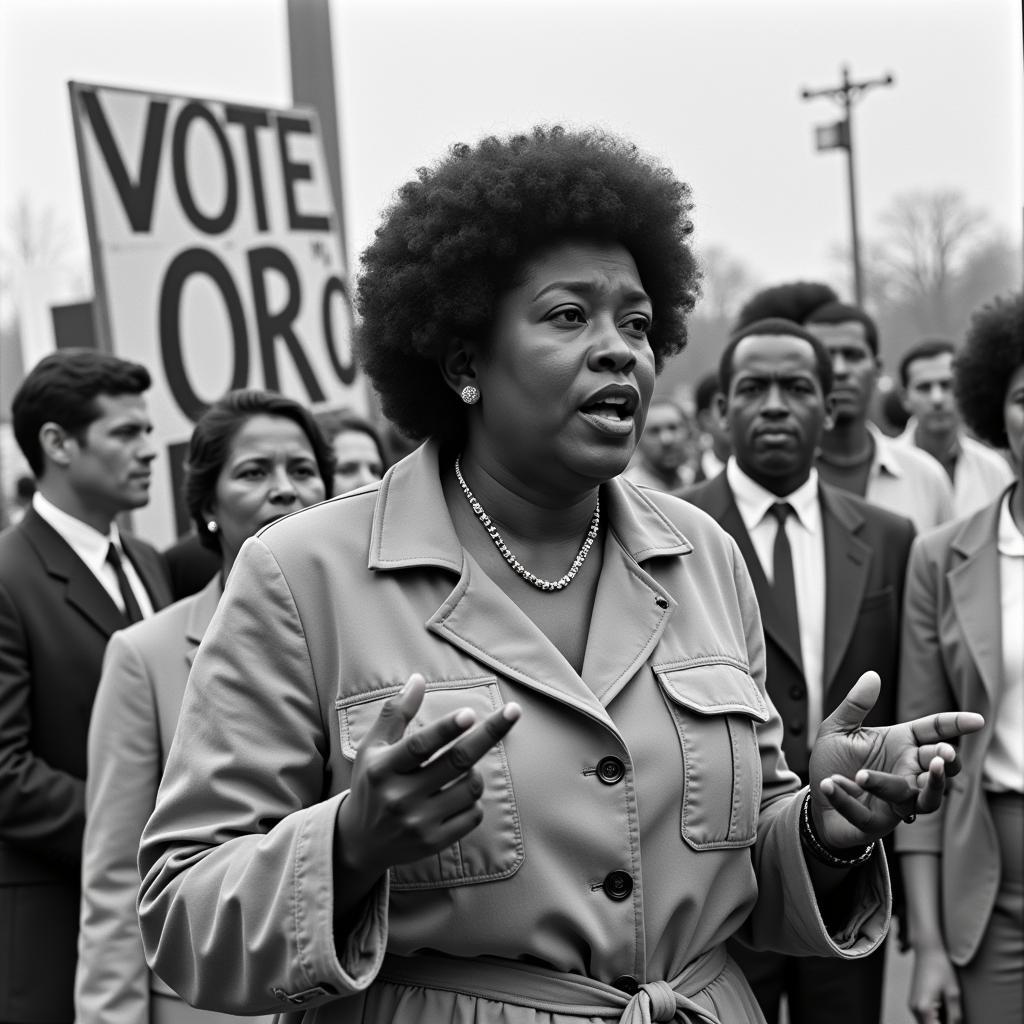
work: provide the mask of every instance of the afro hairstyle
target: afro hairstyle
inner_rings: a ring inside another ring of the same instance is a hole
[[[1003,410],[1010,377],[1024,364],[1024,293],[1017,293],[1007,297],[997,298],[973,314],[964,345],[954,361],[954,394],[965,422],[981,439],[998,448],[1008,447]]]
[[[362,319],[356,342],[360,361],[379,395],[385,415],[412,438],[460,439],[465,427],[465,408],[442,377],[438,364],[451,343],[487,343],[499,297],[513,286],[526,261],[560,242],[577,241],[622,245],[631,253],[655,313],[649,336],[657,370],[686,344],[686,318],[698,296],[699,267],[688,240],[692,232],[690,190],[673,173],[624,140],[596,129],[572,131],[554,125],[504,139],[489,136],[473,146],[458,143],[435,165],[417,170],[417,178],[403,186],[363,255],[356,300]]]
[[[828,303],[838,301],[838,296],[832,288],[823,282],[797,281],[767,288],[754,294],[741,309],[733,329],[737,331],[750,324],[766,319],[783,319],[802,325],[808,316],[816,309]]]

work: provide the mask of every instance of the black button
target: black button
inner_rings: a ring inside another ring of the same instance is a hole
[[[670,606],[668,600],[663,597],[657,597],[655,602],[658,607],[662,609],[666,609]]]
[[[792,719],[789,724],[788,729],[791,734],[798,735],[804,731],[804,724],[802,720],[798,719]]]
[[[804,689],[798,685],[793,685],[790,690],[789,693],[790,698],[796,700],[803,699],[805,695]]]
[[[618,977],[611,983],[613,987],[628,995],[632,996],[636,994],[639,988],[639,983],[635,977],[628,975],[623,975]]]
[[[625,871],[617,870],[609,873],[603,883],[603,888],[607,896],[613,900],[620,901],[629,897],[633,888],[633,881],[630,875]]]
[[[608,785],[615,785],[623,779],[625,772],[625,768],[623,762],[618,758],[614,756],[606,756],[600,760],[597,766],[597,775],[600,781]]]

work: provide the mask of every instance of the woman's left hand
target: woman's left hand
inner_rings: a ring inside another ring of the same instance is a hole
[[[960,764],[956,749],[947,741],[981,729],[985,720],[974,712],[948,712],[886,727],[867,727],[862,724],[878,697],[881,682],[877,673],[869,671],[860,677],[837,709],[823,723],[810,756],[809,775],[813,817],[819,836],[831,847],[839,849],[862,846],[891,832],[899,822],[939,809],[944,793],[946,780],[959,772]]]

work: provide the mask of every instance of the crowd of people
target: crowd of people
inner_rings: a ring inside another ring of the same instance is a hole
[[[915,957],[908,1003],[919,1024],[1004,1024],[1024,1016],[1024,298],[1001,297],[976,313],[966,340],[922,339],[898,366],[905,427],[894,437],[872,423],[882,343],[870,314],[814,281],[781,284],[750,297],[723,349],[717,373],[695,384],[693,410],[654,392],[663,363],[683,347],[699,284],[688,188],[667,169],[613,135],[551,129],[457,147],[402,188],[363,258],[357,293],[360,361],[380,400],[387,437],[416,439],[402,459],[371,424],[347,412],[316,413],[281,394],[246,388],[215,401],[194,425],[182,493],[193,530],[163,552],[118,528],[120,515],[146,505],[155,455],[145,367],[96,350],[61,350],[32,367],[12,402],[13,427],[36,484],[21,518],[0,535],[0,1024],[201,1024],[246,1016],[310,1022],[763,1022],[879,1024],[890,917]]]

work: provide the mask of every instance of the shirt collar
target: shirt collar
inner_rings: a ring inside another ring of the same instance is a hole
[[[58,507],[37,490],[32,497],[33,508],[68,544],[89,568],[96,572],[105,562],[110,543],[114,543],[119,550],[123,551],[116,525],[112,523],[109,535],[104,535],[88,524],[64,511]]]
[[[812,467],[806,481],[788,495],[780,496],[769,491],[751,478],[740,468],[734,456],[730,456],[726,465],[727,481],[732,491],[737,508],[748,532],[760,524],[772,506],[780,501],[789,503],[801,524],[811,533],[817,533],[820,528],[821,516],[818,498],[819,490],[819,479],[817,471]]]
[[[883,472],[898,478],[903,477],[903,472],[898,455],[892,450],[897,443],[887,436],[873,423],[869,420],[866,424],[866,428],[874,443],[874,456],[872,466],[872,473]]]
[[[445,502],[441,481],[440,463],[441,447],[435,439],[429,441],[389,469],[379,487],[374,513],[368,565],[370,569],[395,569],[420,565],[434,565],[461,573],[464,554]],[[601,516],[637,563],[654,556],[686,554],[693,550],[690,543],[658,506],[659,495],[650,496],[620,477],[610,481],[601,488]]]
[[[1024,557],[1024,537],[1014,523],[1010,507],[1010,501],[1015,489],[1011,487],[1002,499],[997,531],[998,549],[1000,554],[1013,557]]]

